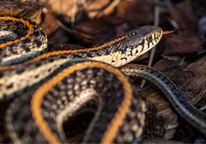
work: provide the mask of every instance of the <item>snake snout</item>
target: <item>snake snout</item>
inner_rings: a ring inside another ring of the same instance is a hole
[[[141,27],[141,31],[144,38],[145,37],[155,34],[162,35],[162,29],[160,27],[154,26],[145,26]]]

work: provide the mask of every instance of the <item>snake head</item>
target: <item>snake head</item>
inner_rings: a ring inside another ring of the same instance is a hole
[[[116,66],[118,67],[127,63],[135,59],[155,46],[160,40],[162,36],[162,30],[160,27],[152,26],[144,26],[128,32],[119,37],[119,38],[123,38],[116,48],[117,53],[111,53],[112,57],[116,59],[112,61],[112,65]],[[109,63],[111,62],[106,62]]]
[[[153,47],[159,42],[162,36],[162,30],[160,27],[152,26],[144,26],[128,32],[120,36],[115,38],[109,42],[101,46],[97,47],[98,49],[99,56],[95,56],[89,59],[100,61],[102,61],[108,63],[116,67],[118,67],[124,65],[133,60],[152,48]],[[109,56],[107,56],[103,55],[105,54]]]
[[[136,29],[126,33],[125,34],[124,36],[126,37],[125,41],[125,45],[134,49],[136,49],[136,53],[137,52],[139,56],[140,55],[144,53],[154,47],[160,40],[162,36],[162,32],[163,32],[161,28],[156,26],[143,26]]]

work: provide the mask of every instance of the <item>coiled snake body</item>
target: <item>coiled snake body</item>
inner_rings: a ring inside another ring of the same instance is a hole
[[[92,101],[97,105],[97,110],[93,119],[86,133],[83,142],[89,143],[140,142],[143,131],[145,115],[147,109],[145,101],[140,98],[127,78],[123,74],[140,76],[153,82],[165,93],[168,99],[181,116],[188,117],[186,120],[195,127],[200,128],[201,133],[205,134],[206,124],[204,120],[206,118],[204,114],[200,112],[187,103],[175,86],[169,79],[157,71],[146,66],[134,65],[124,65],[126,64],[152,48],[159,42],[162,36],[162,29],[154,26],[145,26],[126,33],[100,46],[87,49],[55,51],[36,56],[45,52],[47,47],[47,39],[45,34],[37,24],[29,20],[10,17],[0,17],[0,52],[0,58],[1,62],[0,71],[0,100],[9,99],[18,96],[11,105],[7,111],[6,122],[10,138],[15,143],[35,143],[39,142],[43,143],[47,142],[52,143],[56,143],[65,142],[66,138],[63,132],[62,124],[66,118],[70,118],[75,112],[86,104]],[[120,67],[121,71],[116,67]]]

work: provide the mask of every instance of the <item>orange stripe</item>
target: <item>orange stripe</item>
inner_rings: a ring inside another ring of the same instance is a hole
[[[72,73],[76,71],[84,68],[93,67],[102,68],[116,75],[118,80],[122,83],[124,91],[124,97],[122,102],[118,110],[104,134],[101,142],[104,143],[112,143],[121,125],[122,125],[131,105],[132,93],[131,86],[127,79],[125,77],[120,71],[120,70],[113,68],[112,66],[97,62],[86,62],[82,63],[78,63],[63,70],[63,71],[59,73],[51,79],[36,90],[32,97],[31,104],[32,115],[36,124],[37,125],[44,136],[50,143],[60,143],[60,141],[57,137],[51,130],[44,119],[42,115],[41,107],[42,101],[43,98],[46,93],[60,81],[67,76]]]
[[[0,70],[6,70],[13,69],[18,67],[23,66],[36,61],[46,58],[50,56],[52,56],[60,54],[65,54],[79,52],[84,52],[89,51],[98,50],[111,45],[119,41],[124,39],[125,38],[123,35],[123,37],[113,40],[115,41],[111,41],[107,43],[106,43],[103,45],[87,49],[73,50],[68,50],[58,51],[50,52],[46,54],[41,55],[26,62],[15,65],[5,66],[0,66]]]
[[[14,21],[21,22],[26,25],[29,29],[29,32],[26,36],[19,39],[17,39],[13,41],[8,41],[10,42],[0,44],[0,48],[7,47],[5,46],[11,45],[18,42],[25,40],[27,38],[32,34],[33,34],[34,29],[32,24],[29,23],[29,22],[22,19],[19,19],[11,17],[0,17],[0,20],[4,20],[5,21],[9,20]]]

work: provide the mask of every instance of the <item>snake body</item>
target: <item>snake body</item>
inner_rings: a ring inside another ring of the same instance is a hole
[[[90,143],[139,142],[141,138],[143,131],[146,108],[146,102],[139,97],[129,81],[119,69],[113,67],[119,67],[125,74],[132,75],[137,75],[150,80],[160,87],[167,96],[171,103],[182,116],[192,118],[188,120],[194,127],[202,126],[201,132],[205,133],[206,126],[204,120],[205,116],[187,103],[172,82],[162,74],[148,67],[123,66],[155,46],[160,40],[162,36],[162,29],[154,26],[145,26],[126,33],[100,46],[93,47],[88,49],[55,51],[43,54],[34,58],[33,57],[46,51],[46,36],[39,26],[30,20],[13,18],[14,17],[0,17],[0,30],[12,32],[5,36],[1,36],[0,50],[2,50],[0,72],[0,100],[9,99],[21,95],[20,97],[14,100],[7,112],[6,120],[10,138],[14,143],[33,143],[37,142],[46,143],[44,142],[56,143],[65,142],[66,139],[62,129],[62,124],[66,118],[70,118],[77,110],[87,103],[94,102],[97,107],[97,111],[85,135],[84,142]],[[18,54],[23,50],[23,55]]]

